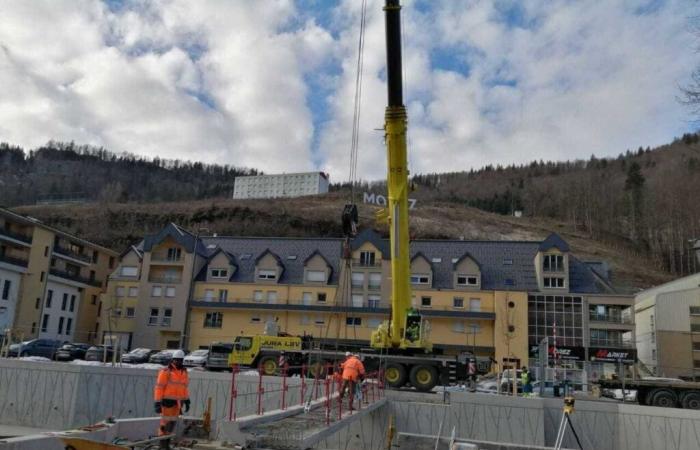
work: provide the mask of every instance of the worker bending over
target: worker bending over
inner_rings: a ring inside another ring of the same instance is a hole
[[[355,355],[350,352],[346,352],[346,360],[341,364],[342,372],[342,384],[340,392],[340,398],[343,398],[346,388],[350,388],[350,392],[354,393],[355,391],[358,380],[363,380],[365,375],[365,369],[363,364],[356,354]]]
[[[156,413],[161,415],[158,435],[161,436],[172,434],[179,416],[184,405],[184,412],[188,412],[190,408],[190,404],[188,387],[189,383],[188,372],[183,366],[183,362],[185,354],[182,350],[178,350],[173,353],[173,357],[169,365],[165,368],[159,371],[154,391],[155,409]],[[169,439],[161,441],[161,449],[169,449]]]

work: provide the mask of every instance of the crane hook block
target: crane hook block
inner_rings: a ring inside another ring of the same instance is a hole
[[[355,236],[357,233],[357,228],[359,219],[357,206],[354,204],[346,204],[343,210],[342,217],[342,222],[343,232],[345,236]]]

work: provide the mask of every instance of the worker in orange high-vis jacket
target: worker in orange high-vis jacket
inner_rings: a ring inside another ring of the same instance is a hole
[[[154,391],[155,409],[156,413],[161,415],[158,435],[161,436],[172,434],[179,416],[183,411],[188,412],[190,407],[189,390],[188,391],[189,380],[187,370],[183,367],[183,363],[185,355],[182,350],[176,350],[169,365],[165,368],[159,371],[156,384]],[[160,442],[161,449],[169,449],[169,440],[164,440]]]
[[[344,395],[346,388],[348,388],[354,393],[358,380],[363,380],[365,375],[365,369],[363,364],[357,355],[355,355],[349,352],[346,352],[346,360],[342,364],[342,377],[343,383],[339,394],[342,399]]]

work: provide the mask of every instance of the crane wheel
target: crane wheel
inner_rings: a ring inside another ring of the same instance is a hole
[[[689,409],[700,410],[700,392],[694,391],[693,392],[689,392],[684,395],[682,401],[682,407],[685,409]]]
[[[406,368],[402,364],[396,363],[388,363],[385,370],[384,375],[385,380],[387,385],[392,388],[399,388],[406,384],[407,378],[407,373]]]
[[[318,361],[313,363],[308,366],[307,375],[310,378],[324,378],[326,370],[325,369],[325,363]]]
[[[267,356],[262,359],[260,363],[260,368],[263,374],[264,375],[269,376],[276,375],[279,367],[278,365],[277,358],[273,356]]]
[[[438,372],[435,367],[427,365],[417,365],[412,367],[409,376],[411,384],[419,391],[425,392],[430,390],[438,384]]]
[[[666,389],[656,389],[653,395],[651,404],[655,406],[672,408],[677,406],[678,400],[677,395],[673,391]]]

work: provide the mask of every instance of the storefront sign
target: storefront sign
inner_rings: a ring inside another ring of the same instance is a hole
[[[590,361],[607,362],[612,362],[633,363],[637,360],[636,349],[623,349],[599,348],[591,347],[589,350],[589,357]]]
[[[585,360],[585,349],[581,347],[557,346],[556,348],[550,344],[548,350],[550,362],[558,359],[562,361],[581,361]],[[539,346],[533,344],[530,348],[530,356],[534,358],[538,357],[539,351]]]

